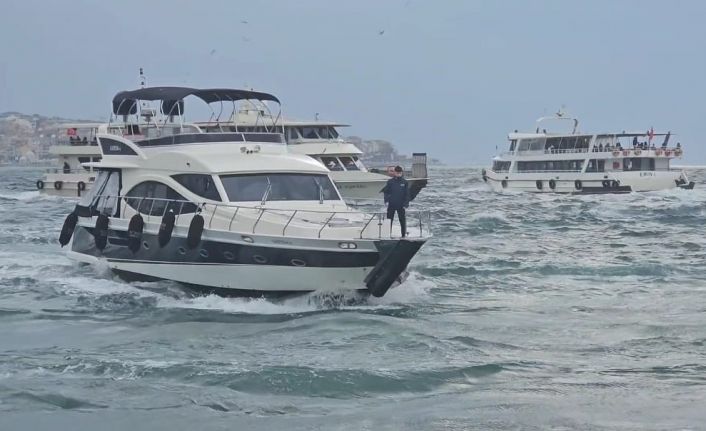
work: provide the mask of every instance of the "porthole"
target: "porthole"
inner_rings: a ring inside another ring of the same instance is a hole
[[[261,255],[253,255],[253,259],[256,263],[260,264],[264,264],[267,263],[267,258]]]
[[[233,252],[229,251],[225,251],[223,252],[223,256],[226,260],[233,261],[235,258],[235,256]]]
[[[246,242],[251,243],[255,242],[254,241],[252,237],[244,235],[241,235],[241,239]]]
[[[338,244],[339,248],[346,249],[355,249],[357,248],[357,244],[352,242],[339,242]]]
[[[306,266],[306,262],[304,260],[300,259],[291,259],[290,263],[294,266],[301,267],[302,267]]]
[[[207,258],[209,257],[209,253],[206,249],[202,249],[199,251],[199,255],[203,258]]]
[[[145,241],[144,240],[143,245],[144,249],[148,250],[150,248],[149,244]]]
[[[178,253],[181,255],[185,255],[186,253],[186,249],[183,247],[179,247],[178,249]]]

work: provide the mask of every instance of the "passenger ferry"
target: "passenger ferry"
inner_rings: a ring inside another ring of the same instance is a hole
[[[212,121],[197,124],[207,132],[216,132],[227,130],[245,132],[263,132],[271,129],[272,123],[280,125],[290,152],[309,156],[322,163],[329,171],[344,199],[353,200],[382,199],[381,191],[390,177],[393,166],[387,166],[384,170],[368,169],[359,158],[364,153],[353,144],[342,139],[337,128],[349,126],[341,123],[316,120],[308,121],[274,118],[264,105],[255,101],[242,101],[233,117],[226,121]],[[405,167],[405,178],[409,181],[411,201],[426,186],[428,181],[426,153],[414,153],[412,166]]]
[[[534,133],[520,133],[516,131],[509,134],[509,150],[495,157],[491,168],[482,170],[482,178],[495,191],[517,191],[584,194],[601,193],[620,193],[652,191],[676,188],[693,189],[694,182],[689,181],[684,171],[670,167],[671,160],[683,156],[683,150],[680,143],[670,147],[671,132],[657,134],[652,131],[632,133],[623,131],[615,133],[587,134],[579,132],[579,119],[568,117],[560,112],[554,116],[537,119],[538,125],[548,120],[568,120],[574,124],[571,133],[552,133],[538,127]]]
[[[184,122],[184,98],[191,97],[210,104],[241,100],[280,101],[271,94],[235,89],[200,89],[180,87],[148,87],[116,94],[110,123],[98,127],[97,139],[102,155],[101,161],[83,164],[99,171],[95,184],[66,218],[59,238],[61,246],[70,245],[69,256],[84,263],[101,262],[128,280],[174,280],[200,292],[230,295],[276,295],[320,291],[363,290],[379,297],[404,280],[408,263],[431,236],[428,211],[409,211],[406,236],[397,224],[392,226],[381,211],[365,212],[346,205],[325,167],[309,156],[289,152],[277,124],[263,131],[207,132],[197,125]]]
[[[90,189],[96,177],[96,173],[90,165],[83,166],[83,163],[98,162],[101,158],[102,154],[98,145],[96,135],[99,124],[87,123],[79,123],[75,124],[63,124],[57,139],[57,144],[50,147],[48,152],[57,157],[57,166],[47,169],[44,174],[35,184],[40,193],[48,195],[70,197],[79,197]]]

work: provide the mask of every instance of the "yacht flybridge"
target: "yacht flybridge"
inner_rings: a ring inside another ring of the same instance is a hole
[[[669,144],[671,133],[657,133],[653,131],[633,133],[626,132],[597,134],[587,134],[579,132],[579,119],[567,117],[560,112],[556,116],[539,118],[538,124],[550,120],[568,120],[574,124],[570,133],[552,133],[538,127],[534,133],[509,133],[509,150],[494,158],[492,167],[482,172],[483,179],[495,191],[511,190],[537,192],[586,194],[601,193],[622,193],[660,190],[674,188],[692,189],[694,185],[682,170],[672,169],[669,162],[674,158],[682,156],[683,151],[679,142],[675,147]]]
[[[104,261],[115,272],[129,279],[166,279],[184,283],[202,291],[223,294],[284,294],[314,291],[366,290],[378,297],[404,279],[408,263],[430,236],[429,212],[410,211],[406,237],[380,213],[358,211],[348,206],[342,199],[326,168],[309,156],[288,153],[281,131],[275,123],[256,131],[209,132],[183,121],[185,97],[200,99],[208,104],[252,100],[280,105],[276,97],[267,93],[230,89],[199,89],[176,87],[153,87],[121,92],[114,97],[111,121],[96,138],[103,155],[101,161],[84,164],[99,172],[94,185],[66,219],[59,239],[62,246],[71,243],[69,256],[84,262]]]
[[[261,102],[248,100],[241,103],[238,109],[233,109],[233,115],[224,122],[216,120],[197,124],[206,131],[219,132],[225,130],[247,132],[265,131],[273,123],[280,125],[290,152],[309,156],[320,162],[330,171],[330,175],[344,199],[382,199],[381,191],[391,176],[386,173],[376,172],[367,168],[360,159],[363,152],[354,145],[341,138],[337,128],[347,126],[346,124],[316,120],[312,121],[293,120],[273,117],[270,111]],[[413,200],[416,196],[428,183],[426,153],[414,153],[411,172],[407,172],[406,177],[410,185],[410,199]]]

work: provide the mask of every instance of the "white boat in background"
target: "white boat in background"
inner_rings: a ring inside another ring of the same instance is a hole
[[[408,211],[408,236],[403,235],[398,225],[392,227],[380,212],[365,212],[349,207],[342,199],[326,168],[310,157],[288,151],[278,124],[267,130],[208,132],[196,125],[183,122],[184,99],[190,96],[210,104],[241,100],[280,101],[268,93],[231,89],[200,89],[177,87],[152,87],[118,93],[113,100],[113,115],[123,120],[99,126],[97,138],[103,157],[100,161],[86,164],[100,172],[91,193],[86,194],[65,221],[59,238],[62,246],[71,243],[70,257],[88,263],[102,262],[125,278],[143,280],[165,279],[184,283],[201,292],[234,295],[290,294],[317,291],[365,290],[378,297],[405,279],[408,263],[430,236],[429,211]],[[160,101],[160,114],[148,104]]]
[[[212,121],[197,124],[203,129],[210,132],[228,131],[251,132],[262,132],[271,129],[271,125],[275,123],[281,126],[290,152],[309,156],[321,162],[331,173],[331,177],[336,184],[344,199],[351,200],[382,199],[381,191],[391,176],[391,170],[394,166],[387,166],[384,170],[368,169],[359,158],[364,153],[353,144],[342,139],[337,128],[349,126],[341,123],[316,120],[312,121],[305,121],[274,118],[261,103],[254,101],[242,101],[232,117],[225,121]],[[428,178],[426,153],[414,153],[412,167],[406,167],[406,177],[410,185],[410,197],[412,201],[427,184]]]
[[[99,124],[89,123],[78,123],[76,124],[63,124],[62,129],[58,135],[57,144],[50,147],[48,152],[58,158],[57,167],[47,169],[42,177],[36,181],[36,187],[42,194],[69,197],[79,197],[84,193],[90,190],[95,179],[96,175],[92,167],[82,165],[87,163],[100,161],[102,154],[98,145],[96,135]]]
[[[653,130],[634,133],[627,132],[588,134],[579,132],[579,119],[567,117],[559,111],[556,116],[539,118],[535,133],[509,133],[509,149],[494,158],[492,166],[482,171],[483,180],[495,191],[526,191],[530,192],[588,194],[599,193],[621,193],[651,191],[678,188],[692,189],[694,185],[683,170],[670,168],[671,159],[683,157],[683,150],[680,143],[675,146],[669,146],[671,132],[655,134]],[[548,120],[568,120],[574,124],[570,133],[554,133],[538,126]]]

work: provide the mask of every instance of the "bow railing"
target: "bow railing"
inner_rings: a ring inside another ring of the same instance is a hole
[[[146,223],[161,224],[163,217],[170,212],[175,215],[175,226],[189,226],[194,214],[200,214],[204,219],[204,228],[210,230],[263,235],[352,240],[359,239],[386,239],[399,238],[401,234],[399,219],[392,223],[386,218],[387,211],[356,209],[347,206],[342,210],[285,209],[258,205],[248,206],[219,202],[200,202],[159,198],[103,195],[91,204],[92,214],[104,213],[115,219],[128,219],[139,212]],[[431,212],[427,210],[413,210],[405,210],[407,222],[407,238],[425,238],[431,236]]]

